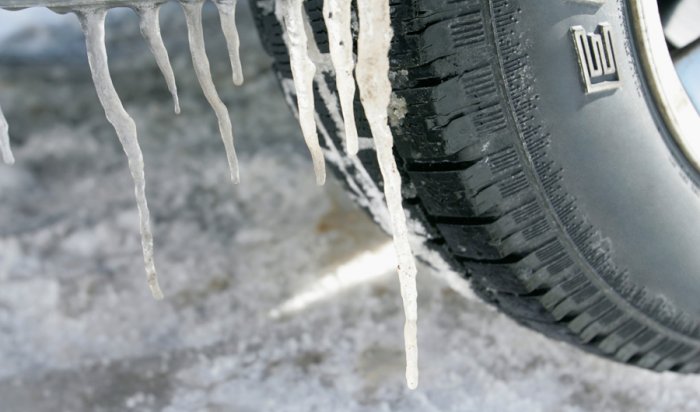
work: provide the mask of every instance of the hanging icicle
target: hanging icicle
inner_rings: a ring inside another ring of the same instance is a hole
[[[276,10],[277,16],[283,26],[284,38],[289,54],[291,67],[296,93],[299,121],[305,141],[310,151],[318,185],[324,185],[326,176],[324,156],[319,143],[315,120],[315,111],[313,87],[313,81],[316,70],[315,66],[308,56],[308,40],[305,29],[303,14],[303,0],[276,0]]]
[[[244,80],[239,50],[240,46],[240,42],[236,24],[235,12],[237,0],[214,0],[219,12],[222,30],[225,38],[232,70],[233,83],[238,86],[242,85]]]
[[[11,149],[9,137],[9,126],[4,115],[1,106],[0,109],[0,154],[4,163],[9,165],[14,164],[15,160]]]
[[[328,34],[330,55],[334,66],[339,99],[344,122],[346,148],[348,155],[353,156],[358,153],[358,137],[354,112],[355,80],[353,74],[355,64],[353,58],[353,40],[351,28],[351,2],[347,0],[324,0],[323,14]]]
[[[155,58],[156,62],[164,77],[169,91],[173,99],[175,113],[180,114],[180,107],[176,82],[169,56],[161,35],[159,12],[162,1],[157,2],[147,2],[137,3],[134,7],[140,17],[140,30],[150,49]]]
[[[329,38],[329,46],[343,119],[348,155],[354,155],[357,151],[357,136],[353,108],[356,81],[359,86],[361,101],[373,136],[379,164],[384,183],[384,192],[392,224],[394,244],[399,263],[398,272],[405,315],[404,336],[406,356],[406,380],[409,388],[414,389],[418,386],[417,306],[416,267],[409,241],[405,215],[402,204],[401,179],[393,152],[393,138],[388,119],[388,113],[392,90],[389,78],[389,51],[393,34],[388,0],[357,0],[359,26],[357,67],[353,65],[351,21],[351,0],[324,0],[323,14]],[[316,67],[309,57],[309,43],[314,39],[307,37],[303,0],[276,0],[275,7],[276,15],[283,28],[283,35],[288,51],[298,107],[298,115],[302,131],[311,152],[317,174],[322,161],[316,130],[313,87]]]
[[[362,103],[374,140],[378,162],[384,183],[384,192],[392,225],[394,246],[398,259],[398,272],[405,316],[404,334],[406,357],[406,380],[409,388],[414,389],[418,383],[416,266],[408,239],[406,219],[402,205],[401,179],[393,152],[393,138],[388,119],[388,113],[392,90],[389,78],[389,53],[392,37],[389,0],[356,0],[359,24],[356,65],[353,56],[353,36],[351,28],[352,0],[324,0],[323,15],[328,33],[331,66],[324,58],[319,56],[321,73],[316,73],[316,66],[309,56],[309,44],[315,40],[307,34],[308,17],[304,10],[304,0],[275,0],[275,13],[283,28],[283,37],[288,49],[301,129],[312,158],[317,184],[324,184],[326,176],[324,156],[318,138],[314,97],[314,78],[324,85],[321,75],[334,70],[348,154],[352,156],[358,152],[358,140],[353,103],[357,85]],[[106,8],[94,6],[76,9],[85,35],[89,64],[99,100],[125,151],[134,184],[140,223],[141,240],[148,282],[155,299],[162,299],[154,263],[153,240],[145,191],[145,176],[143,158],[134,121],[125,110],[110,77],[104,34]],[[228,110],[216,91],[205,49],[202,22],[202,7],[205,0],[179,0],[186,18],[189,44],[196,75],[205,96],[215,113],[227,156],[232,181],[238,184],[239,174],[232,127]],[[141,0],[130,4],[140,15],[140,27],[172,94],[176,114],[180,111],[175,77],[160,31],[159,8],[166,0]],[[243,84],[243,77],[239,52],[240,44],[235,18],[236,0],[214,0],[219,11],[222,29],[226,39],[234,85]],[[15,162],[10,149],[7,123],[0,109],[0,153],[5,164]],[[321,95],[331,95],[326,86]]]
[[[219,97],[212,79],[210,65],[205,49],[202,21],[202,6],[205,0],[180,0],[185,15],[188,31],[188,38],[194,69],[204,95],[216,114],[221,135],[225,147],[232,183],[239,184],[239,176],[238,161],[235,150],[232,126],[227,107]]]
[[[417,307],[416,266],[408,239],[408,233],[405,214],[402,205],[401,180],[393,153],[393,137],[388,122],[388,111],[392,90],[389,78],[389,52],[393,32],[391,26],[389,1],[357,0],[360,30],[358,37],[358,59],[356,72],[362,104],[374,139],[379,164],[384,183],[384,191],[392,223],[394,243],[399,263],[398,272],[406,320],[404,330],[406,358],[406,380],[409,388],[414,389],[418,386],[417,321]]]
[[[148,284],[155,299],[161,300],[163,296],[159,286],[154,262],[153,245],[153,237],[150,226],[150,217],[145,192],[145,177],[143,157],[138,141],[137,130],[134,121],[125,110],[112,82],[109,70],[105,44],[104,27],[106,9],[100,8],[85,8],[76,10],[85,35],[88,61],[98,97],[104,109],[107,119],[114,128],[126,154],[135,189],[135,195],[140,218],[141,241],[147,276]]]

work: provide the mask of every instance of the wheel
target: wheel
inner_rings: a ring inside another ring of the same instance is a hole
[[[394,39],[391,52],[393,98],[390,117],[395,138],[395,152],[404,181],[404,204],[416,235],[467,279],[479,295],[524,325],[610,359],[650,369],[695,372],[700,369],[700,175],[667,115],[649,72],[657,67],[644,51],[645,13],[651,10],[647,0],[614,1],[576,0],[541,2],[518,0],[391,0]],[[326,70],[316,76],[316,106],[321,122],[319,129],[329,159],[352,195],[381,223],[385,214],[379,177],[370,137],[362,138],[358,158],[347,158],[336,130],[344,130],[338,112],[332,71]],[[259,32],[282,83],[288,85],[291,74],[281,29],[268,0],[253,5]],[[305,6],[319,52],[329,53],[320,0],[308,0]],[[359,104],[356,100],[359,136],[371,136]],[[283,87],[291,104],[294,100],[293,88]]]

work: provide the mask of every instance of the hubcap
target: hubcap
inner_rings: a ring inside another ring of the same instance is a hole
[[[685,82],[681,80],[671,57],[665,36],[658,5],[656,0],[630,0],[633,27],[636,41],[646,76],[658,108],[672,136],[691,164],[700,172],[700,117],[686,89],[683,84],[697,84],[697,70],[694,74],[687,70],[693,61],[697,61],[697,53],[693,51],[687,55],[691,57],[681,57],[676,60],[681,68],[680,73],[687,73]],[[689,91],[694,89],[697,94],[697,88],[689,87]]]

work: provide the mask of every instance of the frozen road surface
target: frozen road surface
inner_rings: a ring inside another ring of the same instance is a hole
[[[177,7],[164,10],[162,24],[178,81],[183,114],[173,115],[171,97],[138,31],[137,17],[127,10],[108,16],[107,39],[115,85],[140,131],[164,302],[153,301],[145,284],[136,212],[129,172],[114,131],[106,121],[90,79],[82,37],[76,19],[71,15],[50,26],[28,24],[20,33],[0,29],[0,102],[10,123],[16,165],[0,165],[0,412],[189,411],[700,411],[700,377],[653,373],[604,361],[524,329],[467,293],[458,293],[427,267],[419,267],[419,329],[421,381],[417,391],[407,391],[404,379],[403,314],[387,236],[356,208],[334,180],[319,189],[298,125],[284,103],[268,59],[261,50],[247,10],[240,10],[245,86],[233,88],[227,53],[214,10],[207,8],[205,27],[214,78],[235,126],[242,184],[232,187],[215,118],[199,88],[190,61],[181,13]],[[0,13],[0,28],[11,17]]]

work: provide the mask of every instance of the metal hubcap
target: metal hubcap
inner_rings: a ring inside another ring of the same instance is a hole
[[[694,167],[700,172],[700,117],[677,71],[667,45],[658,5],[656,0],[630,0],[632,25],[647,80],[649,84],[658,108],[671,134],[680,148]],[[686,67],[684,58],[676,59],[682,67]],[[687,83],[698,74],[689,73]]]

